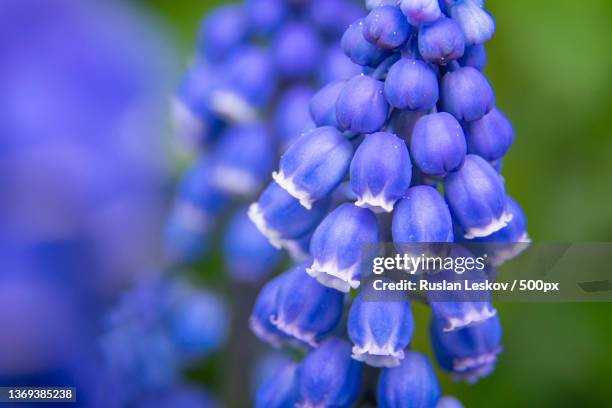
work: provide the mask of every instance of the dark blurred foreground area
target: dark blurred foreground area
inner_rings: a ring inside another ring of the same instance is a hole
[[[51,0],[10,0],[0,2],[0,168],[0,386],[34,385],[61,386],[73,384],[78,390],[78,407],[111,406],[102,400],[101,386],[106,380],[96,339],[101,312],[129,282],[150,272],[154,265],[165,178],[162,144],[163,116],[168,75],[163,45],[145,18],[125,2],[90,2]]]

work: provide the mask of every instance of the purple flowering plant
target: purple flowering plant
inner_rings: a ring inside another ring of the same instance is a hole
[[[232,281],[252,284],[264,281],[282,261],[277,242],[287,242],[287,238],[300,238],[317,224],[327,209],[319,202],[315,207],[318,218],[299,205],[284,212],[295,219],[294,225],[277,238],[270,234],[271,244],[249,220],[245,204],[257,197],[269,181],[278,155],[302,133],[316,127],[309,113],[309,103],[317,87],[331,81],[344,81],[359,72],[361,68],[344,55],[338,43],[342,33],[351,21],[366,12],[353,0],[314,1],[247,0],[242,3],[220,6],[203,19],[194,61],[185,74],[173,99],[173,115],[178,139],[193,152],[196,158],[182,177],[166,228],[165,251],[169,265],[185,265],[201,259],[216,243],[211,239],[220,228],[224,237],[221,246],[226,271]],[[320,139],[327,149],[344,149],[347,160],[350,155],[350,143],[337,131],[336,145],[322,134]],[[294,200],[281,189],[268,190],[263,194],[272,197],[270,204],[278,207],[279,194],[286,194],[287,199]],[[303,253],[303,242],[296,240],[289,247],[294,254]],[[342,163],[338,168],[329,167],[320,171],[344,172]],[[321,198],[330,192],[323,186],[319,186]],[[299,171],[299,162],[293,162],[293,171]]]
[[[485,43],[494,35],[495,22],[480,0],[385,0],[366,2],[370,13],[354,21],[344,32],[340,45],[352,62],[362,67],[360,72],[347,79],[329,82],[312,97],[309,108],[314,128],[302,132],[283,153],[271,182],[247,214],[273,247],[289,250],[298,266],[271,279],[260,292],[251,316],[251,329],[262,340],[274,346],[298,347],[307,352],[302,363],[287,363],[292,376],[262,384],[257,399],[257,407],[320,407],[353,405],[359,397],[363,364],[382,369],[376,387],[376,400],[379,407],[425,407],[462,406],[452,397],[443,397],[431,364],[426,356],[409,348],[415,328],[409,299],[380,302],[367,301],[368,286],[357,293],[362,279],[361,262],[365,245],[392,241],[398,249],[407,244],[476,242],[491,250],[491,270],[520,251],[497,253],[489,243],[529,242],[523,210],[506,192],[500,164],[515,138],[511,123],[496,104],[493,87],[482,71],[486,64]],[[474,382],[492,372],[501,349],[501,322],[487,295],[482,301],[429,301],[432,310],[431,339],[438,365],[457,379]],[[295,257],[297,245],[304,252]]]

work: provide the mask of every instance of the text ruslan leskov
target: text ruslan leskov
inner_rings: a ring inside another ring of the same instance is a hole
[[[379,279],[372,282],[373,288],[378,291],[417,291],[503,291],[517,291],[544,292],[559,291],[559,282],[548,282],[541,280],[515,280],[508,282],[495,282],[487,280],[481,281],[472,281],[468,280],[450,281],[445,280],[434,282],[424,279],[417,281],[405,280],[395,281],[387,281]]]

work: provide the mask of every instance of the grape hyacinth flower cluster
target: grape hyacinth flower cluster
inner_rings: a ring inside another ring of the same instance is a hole
[[[363,71],[345,80],[331,81],[312,97],[309,108],[315,127],[302,133],[284,152],[270,184],[248,211],[252,221],[274,246],[292,251],[296,244],[308,251],[308,256],[294,268],[272,279],[261,291],[249,320],[254,334],[271,345],[299,346],[309,351],[303,361],[288,368],[291,375],[261,386],[256,406],[350,406],[357,400],[361,363],[382,368],[377,387],[377,402],[380,407],[421,406],[461,406],[455,399],[441,396],[439,385],[426,355],[408,349],[415,329],[409,299],[369,302],[367,286],[351,301],[349,292],[360,287],[364,247],[391,240],[400,253],[405,246],[439,243],[478,243],[493,255],[487,271],[518,254],[524,246],[496,252],[495,243],[506,243],[505,249],[528,240],[525,217],[519,205],[507,194],[500,164],[515,138],[511,123],[496,105],[494,89],[482,71],[486,64],[485,44],[494,34],[495,22],[480,0],[393,0],[367,2],[371,13],[349,25],[340,42],[346,55]],[[501,349],[501,324],[486,292],[481,301],[428,299],[432,310],[431,337],[438,364],[456,378],[472,382],[491,373]],[[453,244],[450,257],[464,256],[468,249]],[[345,330],[353,346],[339,338]],[[426,279],[440,279],[447,270]]]
[[[100,341],[106,369],[104,378],[108,378],[108,389],[112,391],[113,401],[108,401],[108,406],[150,406],[148,400],[159,400],[156,406],[172,406],[169,401],[178,400],[193,401],[187,406],[202,407],[213,407],[217,406],[210,397],[184,384],[181,375],[182,369],[200,361],[220,348],[228,335],[229,318],[226,306],[220,297],[211,291],[193,286],[187,280],[157,276],[138,283],[124,293],[117,304],[107,313]]]
[[[230,219],[224,225],[224,238],[221,245],[227,272],[234,281],[248,283],[262,282],[274,270],[282,257],[274,240],[271,244],[247,218],[247,209],[240,205],[257,197],[268,181],[279,152],[286,148],[301,132],[314,127],[308,111],[308,105],[318,86],[329,81],[344,80],[359,72],[361,68],[345,56],[337,42],[351,21],[366,12],[352,0],[287,1],[283,0],[246,0],[242,3],[220,6],[204,19],[199,33],[195,61],[183,78],[173,102],[174,116],[179,137],[188,144],[197,157],[183,177],[167,224],[165,243],[166,253],[172,265],[180,265],[198,260],[211,246],[211,236],[222,220]],[[313,226],[307,222],[294,228],[294,236],[300,236]],[[300,241],[292,245],[293,255],[300,256],[302,247]]]

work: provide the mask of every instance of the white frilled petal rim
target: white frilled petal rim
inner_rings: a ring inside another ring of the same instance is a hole
[[[316,341],[317,333],[304,331],[294,323],[286,322],[282,314],[277,316],[272,316],[270,319],[271,323],[274,324],[277,329],[288,336],[298,340],[303,343],[309,346],[314,348],[318,346],[318,342]]]
[[[228,90],[217,90],[212,93],[210,97],[210,104],[213,111],[232,122],[241,123],[249,123],[257,120],[257,112],[246,100],[236,93]]]
[[[464,236],[467,239],[479,238],[488,236],[498,231],[506,226],[513,218],[513,214],[504,212],[499,219],[495,219],[489,224],[485,226],[481,227],[467,229]]]
[[[495,267],[497,267],[510,260],[518,256],[530,246],[531,241],[526,231],[515,243],[509,244],[507,248],[502,250],[497,250],[489,254],[489,259],[491,260],[491,264]]]
[[[336,260],[334,260],[321,264],[315,259],[310,267],[306,269],[307,273],[323,285],[337,290],[346,293],[353,289],[358,289],[360,282],[356,277],[358,274],[359,263],[353,265],[347,268],[340,269]]]
[[[399,365],[401,360],[404,358],[404,350],[394,350],[388,343],[384,346],[379,346],[374,341],[370,341],[362,347],[358,345],[354,345],[352,349],[352,358],[358,361],[360,361],[374,367],[395,367]]]
[[[316,201],[312,199],[307,191],[300,189],[294,182],[293,177],[287,177],[281,169],[281,171],[272,173],[273,180],[292,196],[299,201],[302,206],[310,211],[312,208],[312,204]]]
[[[260,189],[260,182],[248,172],[238,168],[227,166],[215,166],[213,173],[213,180],[216,186],[222,190],[231,194],[246,196],[252,196]]]
[[[385,196],[385,192],[384,190],[380,193],[376,195],[372,195],[372,194],[368,189],[364,194],[359,196],[357,201],[355,203],[356,206],[369,209],[378,214],[386,212],[391,213],[397,200],[387,200]]]
[[[497,355],[501,353],[502,349],[503,348],[499,347],[494,350],[490,352],[482,354],[472,357],[453,359],[453,371],[460,373],[472,370],[479,368],[483,366],[490,365],[494,364],[497,360]]]
[[[273,333],[269,331],[255,318],[251,317],[249,320],[249,325],[252,332],[260,339],[275,348],[279,348],[283,342],[283,338],[277,334]]]
[[[267,238],[271,245],[277,249],[286,249],[294,261],[306,260],[310,257],[307,251],[302,248],[299,241],[282,238],[278,231],[270,227],[269,227],[259,206],[258,203],[254,203],[249,206],[247,214],[251,220],[255,225],[261,234]]]
[[[484,321],[496,315],[496,310],[487,304],[480,310],[473,309],[461,318],[448,318],[447,321],[448,326],[443,329],[444,332],[449,332],[463,328],[471,325],[476,323]]]
[[[462,372],[453,372],[453,379],[458,382],[459,381],[465,381],[470,384],[474,384],[480,379],[489,375],[494,371],[495,366],[495,362],[485,364],[476,368]]]
[[[262,235],[264,235],[269,241],[271,245],[278,249],[282,249],[287,241],[281,237],[279,233],[274,229],[268,226],[268,225],[262,212],[257,202],[250,205],[247,213],[252,222],[253,222]]]

